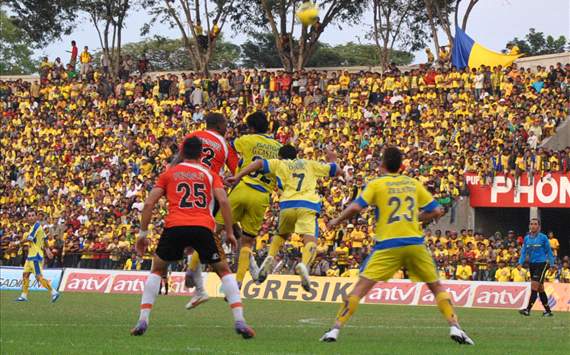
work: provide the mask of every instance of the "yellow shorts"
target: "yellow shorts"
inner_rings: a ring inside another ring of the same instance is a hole
[[[401,267],[406,267],[412,280],[429,283],[437,281],[438,277],[435,264],[431,255],[424,244],[419,244],[378,250],[372,252],[362,265],[360,275],[368,279],[375,281],[385,281],[391,278]]]
[[[26,273],[32,273],[35,275],[41,275],[42,273],[42,265],[43,261],[30,260],[26,260],[24,265],[24,269],[23,272]]]
[[[318,228],[317,213],[316,211],[304,208],[288,208],[280,211],[278,233],[282,235],[293,233],[318,237]]]
[[[256,237],[263,223],[265,213],[270,204],[270,193],[257,190],[241,182],[231,191],[228,198],[231,206],[233,222],[240,224],[243,231],[250,236]],[[219,210],[215,218],[217,224],[224,224],[224,220]]]

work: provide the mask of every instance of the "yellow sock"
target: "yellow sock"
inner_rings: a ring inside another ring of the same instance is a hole
[[[312,242],[307,242],[309,243],[306,243],[302,250],[302,263],[309,267],[312,262],[313,262],[316,252],[316,243]]]
[[[190,264],[189,266],[192,271],[196,271],[199,264],[199,256],[197,252],[198,251],[194,251],[192,255]]]
[[[249,268],[250,264],[250,260],[251,248],[249,247],[242,247],[240,250],[238,262],[238,266],[236,274],[236,279],[238,282],[242,282],[245,276],[246,272]]]
[[[437,294],[435,299],[438,307],[441,312],[447,321],[451,324],[457,324],[458,320],[453,308],[449,294],[445,291],[444,291]]]
[[[22,293],[26,295],[28,294],[30,281],[29,278],[25,278],[23,279],[22,288]]]
[[[52,290],[52,288],[49,281],[46,279],[42,277],[40,277],[39,280],[40,284],[49,291],[51,292]]]
[[[279,251],[285,242],[285,239],[278,235],[274,235],[270,244],[268,255],[274,257],[279,253]]]
[[[336,326],[341,327],[349,320],[354,313],[358,307],[360,300],[359,296],[354,295],[350,295],[344,302],[341,307],[337,314],[336,321]]]

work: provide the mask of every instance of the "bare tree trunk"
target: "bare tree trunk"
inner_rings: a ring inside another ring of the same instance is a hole
[[[478,2],[480,0],[470,0],[470,2],[463,17],[462,26],[462,30],[465,31],[466,29],[467,24],[469,16],[474,7]]]
[[[432,38],[434,42],[435,47],[435,51],[438,59],[439,61],[439,47],[440,47],[438,35],[437,31],[437,27],[435,21],[433,11],[433,7],[432,0],[424,0],[428,16],[430,27],[432,34]]]

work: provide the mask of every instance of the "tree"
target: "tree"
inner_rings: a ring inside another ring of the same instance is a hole
[[[31,49],[32,42],[24,31],[16,26],[13,23],[4,11],[0,11],[0,43],[3,43],[0,47],[0,75],[21,74],[30,74],[36,71],[37,63],[31,59],[33,53]]]
[[[269,30],[275,38],[275,48],[285,70],[302,69],[308,62],[317,49],[318,40],[328,26],[334,23],[354,23],[358,21],[367,5],[367,1],[357,0],[323,0],[316,2],[320,9],[321,15],[317,23],[310,27],[296,23],[295,12],[303,1],[297,0],[245,0],[239,2],[231,14],[234,28],[238,30],[244,30],[251,33],[258,29]],[[297,28],[298,34],[294,33]]]
[[[122,31],[124,26],[124,22],[128,11],[133,7],[134,0],[82,0],[80,3],[80,8],[87,13],[97,32],[103,53],[109,62],[112,75],[116,76],[120,68],[122,37]]]
[[[132,43],[128,43],[122,46],[122,56],[128,55],[135,59],[144,56],[149,60],[150,66],[153,71],[173,71],[190,70],[193,68],[193,64],[181,39],[171,39],[158,36],[141,41]],[[239,46],[220,39],[212,60],[210,64],[211,69],[237,68],[236,64],[239,60],[240,52]],[[97,59],[103,54],[99,52],[93,56]]]
[[[358,44],[351,42],[345,44],[334,46],[317,41],[315,53],[306,63],[306,67],[324,67],[347,66],[374,66],[378,64],[379,60],[379,56],[374,44]],[[251,68],[282,68],[282,63],[279,57],[274,51],[275,45],[275,37],[270,33],[255,33],[242,46],[242,62],[243,66]],[[389,56],[397,65],[406,65],[411,63],[414,57],[411,53],[400,51],[392,51]]]
[[[210,63],[212,59],[219,36],[227,20],[230,12],[234,11],[234,0],[145,0],[144,3],[145,8],[149,8],[153,16],[150,22],[144,25],[141,33],[145,34],[149,32],[151,26],[157,21],[168,24],[179,29],[181,34],[183,43],[192,61],[194,70],[207,73]],[[207,8],[211,3],[214,8],[212,9]],[[204,32],[204,21],[206,26]]]
[[[555,38],[551,35],[545,36],[543,32],[537,32],[535,28],[530,28],[524,39],[520,39],[517,37],[507,43],[517,44],[521,52],[527,56],[543,55],[548,54],[554,54],[564,52],[567,45],[570,45],[565,36],[561,35],[557,38]]]
[[[390,54],[393,50],[396,42],[403,48],[408,48],[414,51],[419,49],[425,46],[425,41],[428,36],[426,30],[427,18],[425,6],[420,2],[413,0],[372,0],[373,16],[373,25],[372,36],[376,44],[380,60],[380,64],[383,68],[391,62]]]
[[[450,15],[453,11],[454,15],[455,25],[459,27],[459,16],[461,0],[424,0],[424,4],[433,39],[436,49],[440,48],[440,44],[438,36],[438,26],[442,29],[446,35],[449,45],[453,46],[454,37],[452,33],[452,27],[450,17]],[[461,28],[465,31],[468,23],[468,19],[473,9],[479,0],[470,0],[463,14]]]
[[[6,0],[1,3],[7,6],[7,13],[11,16],[10,21],[17,27],[37,46],[41,47],[65,35],[69,35],[75,26],[77,19],[77,0]]]

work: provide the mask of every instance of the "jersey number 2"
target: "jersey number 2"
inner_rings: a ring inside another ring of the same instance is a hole
[[[401,199],[399,197],[393,196],[388,201],[389,206],[393,208],[388,219],[387,224],[395,223],[400,221],[402,217],[407,221],[412,222],[414,217],[414,212],[415,200],[410,196],[406,196],[404,200],[407,204],[407,209],[409,212],[409,214],[400,212],[400,208],[402,203]]]
[[[191,208],[195,207],[200,208],[206,208],[207,206],[206,195],[204,191],[205,189],[205,185],[201,183],[190,184],[185,182],[182,182],[177,185],[176,190],[178,193],[183,192],[183,195],[179,203],[179,208]]]
[[[213,149],[206,147],[207,148],[203,148],[202,152],[204,155],[201,161],[202,161],[203,164],[208,166],[209,167],[213,166],[211,162],[215,156],[215,153]]]

